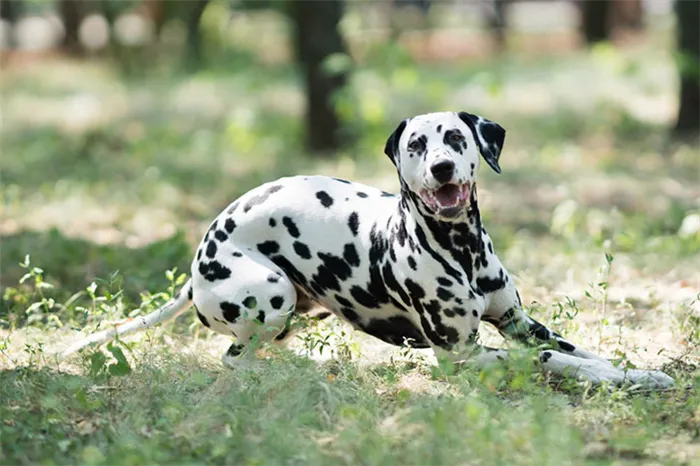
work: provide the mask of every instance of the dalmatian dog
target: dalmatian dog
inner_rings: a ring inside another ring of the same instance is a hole
[[[403,120],[387,140],[385,152],[396,168],[400,183],[400,194],[394,195],[362,184],[321,176],[292,176],[261,185],[235,200],[214,220],[198,248],[191,269],[191,278],[173,299],[155,312],[93,335],[67,348],[64,356],[96,343],[149,327],[180,314],[194,304],[201,324],[216,332],[236,338],[222,359],[230,367],[254,356],[256,344],[285,338],[292,315],[306,311],[309,299],[363,332],[391,344],[433,349],[437,356],[459,361],[472,360],[480,367],[508,357],[509,352],[478,346],[477,333],[482,320],[494,325],[503,336],[540,347],[538,360],[546,371],[598,383],[632,383],[654,388],[673,386],[673,379],[663,372],[618,368],[605,359],[572,344],[525,313],[513,281],[494,251],[494,246],[482,222],[477,199],[476,178],[481,159],[492,169],[500,174],[499,158],[504,144],[505,130],[495,122],[464,112],[443,112],[422,115]]]

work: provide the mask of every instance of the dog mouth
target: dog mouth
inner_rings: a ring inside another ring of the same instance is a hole
[[[451,183],[447,183],[436,189],[422,189],[419,194],[424,203],[439,216],[450,218],[458,216],[466,207],[471,193],[471,183],[465,183],[460,185]]]

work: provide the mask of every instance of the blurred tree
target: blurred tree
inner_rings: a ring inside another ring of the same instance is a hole
[[[505,45],[505,33],[507,28],[506,17],[506,11],[511,0],[493,0],[493,9],[488,9],[487,16],[490,29],[497,49],[502,50]]]
[[[10,31],[8,38],[8,45],[13,48],[16,44],[14,34],[11,32],[14,25],[20,17],[22,12],[22,5],[21,0],[0,0],[0,19],[7,21],[9,23]]]
[[[680,82],[679,110],[674,132],[677,137],[697,137],[700,132],[700,0],[677,0],[675,6],[677,25],[677,43],[678,53],[677,60]]]
[[[210,0],[197,0],[195,2],[186,18],[187,36],[186,63],[190,66],[196,66],[201,64],[202,60],[202,36],[200,32],[199,26],[202,15],[209,1]]]
[[[391,41],[397,41],[404,30],[413,30],[429,28],[431,27],[429,14],[431,7],[432,0],[394,0],[392,5],[391,12],[389,16],[391,33]]]
[[[616,0],[613,2],[612,23],[617,27],[621,27],[636,30],[642,29],[644,25],[643,16],[643,9],[642,0]]]
[[[64,28],[64,34],[62,42],[62,47],[68,54],[81,54],[83,50],[80,42],[79,33],[80,26],[84,18],[83,5],[81,0],[59,0],[58,5],[59,12]]]
[[[343,0],[323,1],[293,0],[284,5],[294,25],[294,42],[296,57],[304,77],[307,102],[306,119],[307,147],[312,151],[319,153],[336,150],[341,146],[340,119],[333,106],[333,94],[345,86],[347,79],[347,70],[335,70],[331,72],[323,65],[332,54],[347,54],[346,48],[338,27],[343,11]]]
[[[610,39],[610,15],[613,1],[609,0],[582,0],[581,5],[582,19],[581,24],[582,32],[585,39],[588,44],[596,44],[594,43],[605,41]]]

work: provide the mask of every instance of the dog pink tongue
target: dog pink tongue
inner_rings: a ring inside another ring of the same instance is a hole
[[[456,205],[459,201],[460,193],[459,187],[452,184],[448,184],[435,191],[434,195],[439,204],[444,207]]]

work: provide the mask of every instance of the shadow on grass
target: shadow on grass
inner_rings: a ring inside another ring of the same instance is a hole
[[[100,285],[111,287],[113,293],[123,289],[127,302],[138,303],[140,293],[162,291],[168,285],[163,272],[177,266],[179,272],[188,273],[192,255],[191,245],[187,243],[184,233],[180,232],[166,240],[156,242],[139,249],[131,249],[123,246],[101,245],[85,240],[66,237],[55,228],[44,232],[22,232],[0,238],[2,245],[0,249],[0,262],[2,269],[0,280],[3,290],[17,286],[20,279],[28,270],[19,265],[29,253],[32,265],[43,269],[44,281],[55,286],[47,291],[58,302],[66,300],[74,293],[87,287],[94,281],[99,281]],[[17,307],[17,312],[24,313],[24,306],[16,306],[4,297],[0,305],[0,318],[5,318]]]

